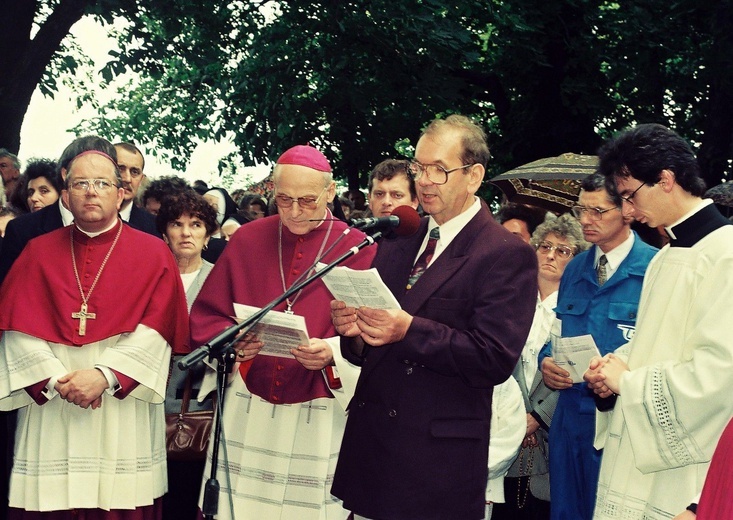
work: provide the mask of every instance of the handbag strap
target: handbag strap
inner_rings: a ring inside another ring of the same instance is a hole
[[[182,398],[181,412],[182,416],[189,412],[188,411],[192,389],[192,371],[188,371],[184,385],[184,390]]]

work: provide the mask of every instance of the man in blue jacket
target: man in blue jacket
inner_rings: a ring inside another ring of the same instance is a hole
[[[563,338],[591,334],[602,356],[629,341],[634,332],[638,305],[644,274],[648,264],[657,250],[643,242],[630,228],[631,219],[624,217],[621,211],[621,200],[617,193],[608,191],[603,175],[595,174],[583,180],[578,205],[572,210],[581,223],[585,239],[595,246],[573,259],[566,268],[561,281],[556,312]],[[592,520],[602,451],[594,449],[596,399],[584,382],[573,384],[568,372],[558,366],[551,357],[551,349],[548,343],[540,354],[539,359],[545,385],[561,391],[549,436],[550,454],[551,520]],[[599,409],[608,404],[598,401]]]

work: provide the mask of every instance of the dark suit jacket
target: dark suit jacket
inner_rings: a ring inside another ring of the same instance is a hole
[[[36,212],[20,216],[8,222],[5,235],[0,252],[0,284],[4,280],[13,264],[20,254],[25,246],[31,239],[64,226],[59,207],[60,200],[55,204],[47,206]],[[158,237],[160,237],[155,225],[155,218],[148,212],[137,207],[133,207],[129,223],[130,226]]]
[[[133,205],[129,221],[129,225],[134,228],[152,235],[162,238],[161,234],[157,231],[155,216],[145,210]]]
[[[228,241],[224,239],[220,238],[210,238],[208,245],[202,252],[202,258],[210,263],[215,264],[221,254],[228,243]]]
[[[534,312],[537,290],[537,261],[534,251],[495,222],[484,204],[481,210],[464,228],[408,292],[405,287],[415,257],[427,230],[427,218],[414,236],[381,241],[374,263],[383,279],[413,320],[403,340],[383,347],[367,349],[355,394],[352,400],[332,491],[350,510],[367,517],[381,520],[400,519],[482,519],[484,514],[492,387],[506,380],[512,373],[527,337]]]

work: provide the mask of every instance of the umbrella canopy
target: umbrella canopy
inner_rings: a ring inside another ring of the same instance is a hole
[[[262,180],[256,183],[247,186],[246,191],[248,192],[255,193],[261,196],[265,197],[268,202],[271,200],[274,190],[274,183],[272,180],[272,175],[270,175]]]
[[[598,164],[597,156],[566,153],[557,157],[545,158],[523,165],[494,177],[490,182],[498,187],[510,202],[528,204],[540,207],[558,213],[568,212],[577,202],[582,179],[596,171]]]
[[[729,207],[733,207],[733,181],[729,181],[713,187],[708,190],[703,197],[710,198],[717,204]]]

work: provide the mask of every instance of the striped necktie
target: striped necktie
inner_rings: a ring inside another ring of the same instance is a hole
[[[599,287],[604,285],[607,280],[607,269],[606,271],[607,260],[606,255],[601,255],[599,259],[597,269],[596,271]]]
[[[434,254],[437,242],[440,238],[439,227],[435,227],[430,232],[429,239],[426,248],[417,260],[412,270],[408,279],[407,290],[411,289],[427,268]]]

